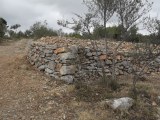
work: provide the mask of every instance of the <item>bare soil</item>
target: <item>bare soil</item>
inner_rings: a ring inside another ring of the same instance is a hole
[[[113,111],[105,107],[101,101],[101,100],[109,97],[113,97],[117,96],[120,97],[127,96],[129,92],[127,92],[131,85],[131,81],[127,81],[122,78],[120,82],[123,87],[118,91],[111,94],[106,94],[104,91],[105,89],[95,86],[89,87],[83,87],[81,86],[77,88],[77,85],[67,85],[61,81],[52,79],[48,77],[42,73],[38,71],[32,66],[28,62],[26,58],[27,45],[30,40],[19,40],[21,41],[9,42],[0,44],[0,120],[112,120],[119,119],[113,113]],[[159,94],[160,96],[160,77],[158,74],[154,74],[148,81],[138,83],[140,88],[145,86],[156,95]],[[97,99],[101,97],[103,99]]]

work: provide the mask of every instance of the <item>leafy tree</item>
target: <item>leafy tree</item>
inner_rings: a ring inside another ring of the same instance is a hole
[[[57,32],[50,28],[48,28],[47,23],[45,20],[44,23],[40,22],[37,22],[31,26],[30,31],[31,31],[31,35],[35,38],[39,38],[47,36],[57,36]]]
[[[24,35],[26,34],[21,31],[20,30],[17,34],[17,38],[25,38],[26,36]]]
[[[14,24],[16,25],[12,25],[10,28],[10,29],[14,29],[15,30],[19,28],[20,27],[22,26],[19,24]]]
[[[32,33],[30,30],[26,30],[24,33],[25,37],[31,37]]]
[[[5,19],[1,18],[0,19],[0,38],[3,38],[7,29],[7,23]]]
[[[135,26],[131,27],[129,31],[128,32],[128,36],[127,41],[134,42],[139,42],[139,37],[137,31],[138,33],[138,28],[135,24]]]
[[[101,19],[103,23],[103,27],[106,28],[106,25],[108,21],[113,15],[116,10],[116,0],[84,0],[84,2],[88,8],[90,12],[91,11],[95,13],[93,14],[97,14],[100,19]]]
[[[100,27],[97,27],[94,29],[93,34],[94,36],[98,36],[100,38],[106,38],[104,37],[117,39],[120,37],[121,33],[119,26],[115,26],[109,27],[104,28],[103,26],[98,26]]]

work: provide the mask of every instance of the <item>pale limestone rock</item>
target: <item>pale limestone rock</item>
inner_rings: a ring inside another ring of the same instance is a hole
[[[74,82],[74,77],[72,75],[68,75],[66,76],[62,76],[60,79],[70,84]]]
[[[60,74],[63,76],[64,75],[71,75],[75,73],[76,71],[76,66],[75,65],[71,65],[69,66],[62,66],[60,70]]]
[[[76,57],[76,55],[72,53],[68,52],[66,53],[59,54],[60,58],[60,60],[63,60],[61,61],[66,60],[75,59]]]
[[[134,101],[132,98],[127,97],[123,97],[123,98],[116,99],[107,101],[107,103],[112,109],[117,110],[127,110],[133,105]]]

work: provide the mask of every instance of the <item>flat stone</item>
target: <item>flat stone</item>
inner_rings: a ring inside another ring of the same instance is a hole
[[[75,53],[74,54],[78,53],[78,49],[79,49],[77,45],[73,45],[68,48],[73,52],[71,53]]]
[[[106,63],[108,65],[112,65],[112,61],[111,60],[107,60]]]
[[[48,54],[52,54],[52,50],[46,50],[48,49],[44,50],[44,53]]]
[[[62,76],[60,79],[68,83],[69,84],[73,83],[74,81],[74,77],[72,75],[68,75],[66,76]]]
[[[66,53],[59,54],[60,58],[60,60],[63,60],[61,61],[66,60],[75,59],[76,57],[76,55],[74,53],[68,52]]]
[[[55,64],[56,65],[54,61],[51,61],[49,62],[47,67],[52,70],[56,69],[55,68]]]
[[[62,64],[58,63],[60,64],[56,64],[56,68],[55,69],[56,71],[60,71],[60,70],[62,66]]]
[[[130,64],[128,61],[124,61],[121,63],[125,68],[129,68]]]
[[[69,49],[65,47],[61,47],[63,48],[59,48],[55,50],[54,51],[55,54],[64,53],[65,52],[69,52]]]
[[[50,77],[54,77],[53,78],[58,80],[59,79],[61,78],[57,75],[55,74],[50,74]]]
[[[156,58],[155,61],[159,63],[160,63],[160,58]]]
[[[41,71],[45,70],[46,66],[45,65],[41,65],[41,66],[37,68]]]
[[[72,66],[62,66],[60,70],[60,74],[63,76],[64,75],[71,75],[75,73],[76,71],[76,66],[74,65],[70,65]]]
[[[48,53],[44,56],[49,57],[53,56],[52,55],[52,53],[48,54]]]
[[[86,55],[86,56],[91,57],[92,55],[91,51],[90,53],[89,51]]]
[[[53,50],[57,49],[57,45],[56,44],[54,45],[48,45],[47,44],[46,49],[50,49]]]
[[[110,71],[111,70],[105,69],[105,73],[109,73]]]

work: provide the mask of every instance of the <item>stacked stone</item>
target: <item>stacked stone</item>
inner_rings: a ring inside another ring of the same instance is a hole
[[[28,59],[32,65],[36,66],[40,71],[44,71],[45,73],[46,74],[57,79],[60,79],[65,81],[68,83],[72,83],[78,77],[83,77],[84,74],[99,72],[98,73],[102,74],[102,65],[104,68],[104,72],[105,70],[106,75],[111,75],[112,71],[113,59],[113,55],[112,51],[107,51],[107,55],[105,49],[106,48],[99,47],[96,50],[94,47],[90,46],[82,46],[75,44],[77,45],[70,45],[66,43],[64,44],[56,42],[53,44],[47,44],[43,42],[32,42],[29,49],[28,54]],[[115,71],[116,75],[121,75],[128,74],[132,73],[132,66],[131,68],[132,62],[132,57],[125,55],[121,53],[118,53],[115,60],[114,58],[115,64]],[[160,72],[160,56],[159,56],[148,66],[149,68],[149,73],[154,72]],[[142,63],[143,65],[143,60]]]
[[[49,45],[37,43],[31,43],[29,52],[28,53],[28,58],[31,64],[35,66],[41,71],[43,71],[48,75],[57,79],[60,79],[65,81],[69,83],[72,83],[74,80],[74,74],[76,73],[77,69],[76,65],[77,49],[79,49],[75,46],[65,47],[54,45]]]
[[[82,60],[79,61],[81,61],[81,65],[82,71],[99,72],[99,73],[102,72],[102,67],[103,65],[106,75],[111,75],[112,71],[113,56],[111,51],[108,51],[106,56],[106,52],[105,49],[101,49],[95,50],[96,49],[86,47],[85,49],[84,47],[84,51],[81,56],[83,56]],[[126,73],[131,73],[132,71],[130,66],[131,64],[131,59],[129,58],[125,58],[123,54],[119,54],[116,56],[115,65],[115,69],[116,75],[122,75]]]

